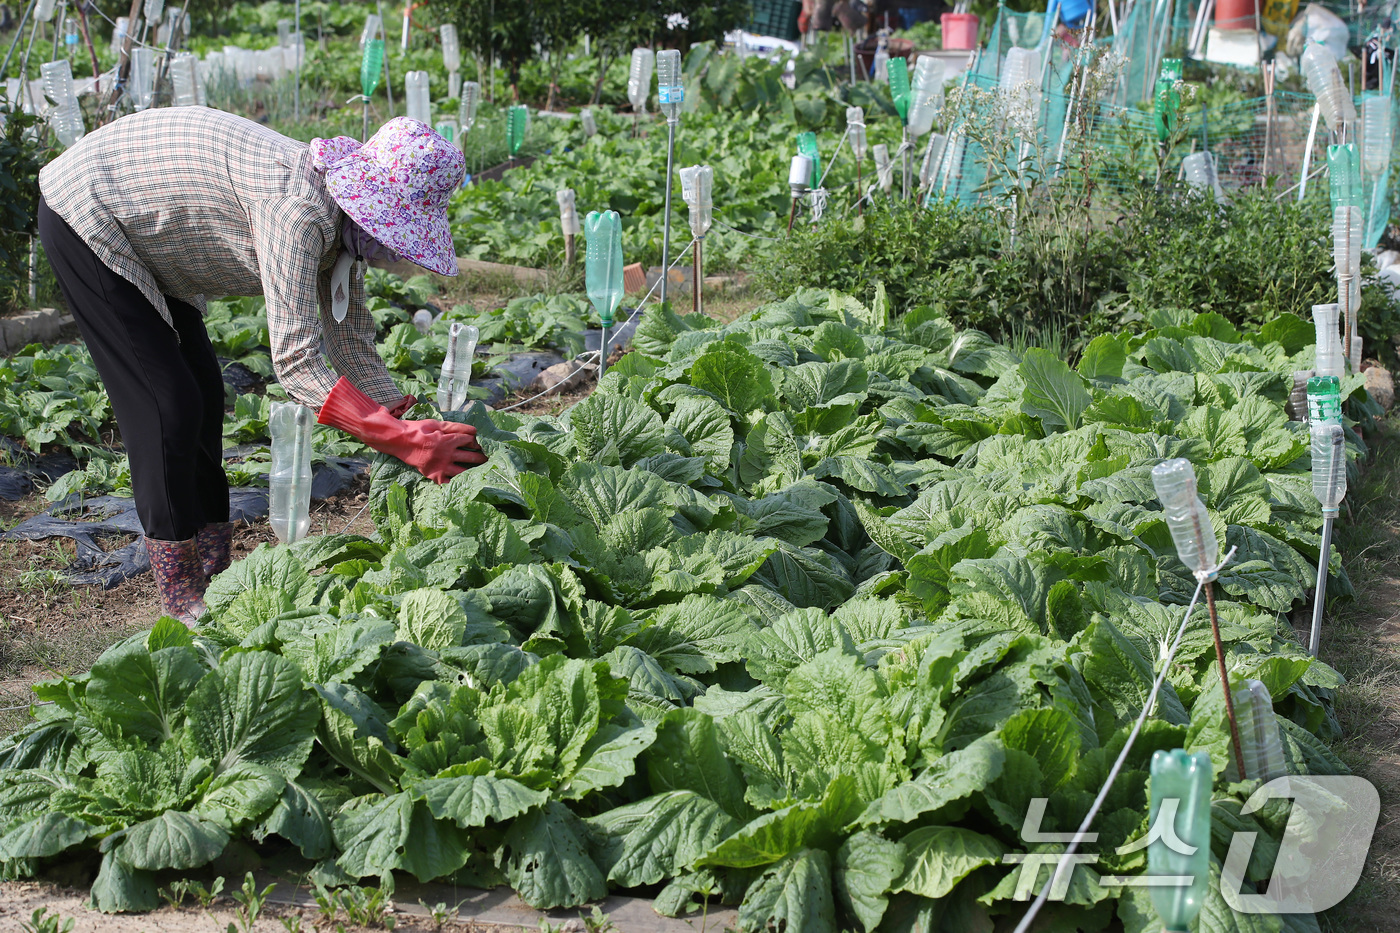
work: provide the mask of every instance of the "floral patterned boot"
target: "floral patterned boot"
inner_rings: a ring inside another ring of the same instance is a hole
[[[162,541],[146,537],[144,541],[151,563],[164,613],[193,628],[197,619],[206,611],[203,595],[206,584],[199,549],[195,538],[179,541]]]
[[[233,522],[220,522],[206,525],[197,532],[195,538],[202,565],[203,574],[207,582],[231,565],[231,547],[233,531]]]

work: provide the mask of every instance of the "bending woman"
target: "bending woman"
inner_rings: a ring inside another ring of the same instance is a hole
[[[375,324],[365,305],[362,259],[396,254],[436,273],[458,274],[445,203],[464,175],[464,156],[424,124],[405,118],[393,119],[364,144],[345,137],[302,144],[233,114],[197,107],[155,109],[127,116],[87,136],[41,171],[38,229],[59,285],[106,388],[130,460],[133,492],[164,611],[190,625],[203,613],[206,582],[230,564],[229,498],[222,453],[225,384],[202,318],[205,297],[264,295],[275,376],[293,399],[319,412],[319,422],[342,429],[375,449],[400,458],[439,483],[483,460],[471,426],[432,420],[398,421],[416,399],[399,392],[374,348]]]

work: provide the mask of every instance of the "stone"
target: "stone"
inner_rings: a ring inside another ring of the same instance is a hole
[[[1395,401],[1395,390],[1392,374],[1377,363],[1365,370],[1365,386],[1371,398],[1377,402],[1387,411],[1391,410]]]
[[[541,372],[532,385],[534,391],[544,391],[558,389],[567,390],[575,388],[596,377],[597,363],[580,364],[570,361],[566,361],[552,366]]]

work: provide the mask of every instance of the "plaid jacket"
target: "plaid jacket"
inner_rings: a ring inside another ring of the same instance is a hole
[[[203,308],[203,296],[265,296],[272,357],[278,380],[295,400],[318,410],[337,380],[321,355],[322,339],[332,365],[373,399],[387,406],[402,398],[375,349],[375,323],[366,308],[363,282],[352,275],[348,315],[340,324],[331,317],[328,279],[341,247],[342,214],[312,166],[309,147],[233,114],[200,107],[154,109],[126,116],[90,134],[41,170],[39,182],[46,203],[80,235],[103,263],[139,288],[169,324],[171,320],[165,298],[167,294]]]

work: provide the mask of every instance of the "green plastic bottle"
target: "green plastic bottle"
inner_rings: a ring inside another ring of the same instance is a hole
[[[1189,879],[1189,883],[1150,887],[1150,897],[1168,933],[1187,933],[1201,909],[1209,887],[1211,828],[1210,810],[1212,778],[1212,764],[1208,752],[1154,751],[1151,763],[1148,863],[1148,875],[1153,876],[1171,876]]]
[[[814,132],[804,132],[798,134],[796,141],[798,154],[806,156],[812,161],[811,183],[812,187],[817,187],[822,176],[821,172],[819,150],[816,136]]]
[[[375,93],[383,73],[384,49],[384,39],[370,39],[364,44],[360,74],[362,93],[364,97],[369,98]]]
[[[1328,146],[1329,189],[1333,214],[1339,206],[1362,207],[1362,197],[1360,159],[1357,147],[1354,143]]]
[[[888,66],[889,87],[893,102],[903,123],[907,123],[911,96],[911,90],[907,59],[900,57],[891,57]]]
[[[614,313],[624,294],[623,262],[620,218],[616,211],[595,211],[588,214],[584,223],[586,243],[586,288],[590,301],[598,313],[603,327],[611,327],[614,321]]]
[[[528,126],[528,108],[524,105],[513,105],[508,109],[507,120],[507,142],[509,154],[513,157],[518,153],[524,142]]]
[[[1154,119],[1158,142],[1167,142],[1177,125],[1177,114],[1181,101],[1180,92],[1175,89],[1182,76],[1182,59],[1165,59],[1155,85],[1154,102]]]
[[[1342,424],[1340,381],[1337,376],[1314,376],[1309,379],[1307,385],[1308,413],[1310,422],[1317,424]]]

